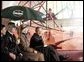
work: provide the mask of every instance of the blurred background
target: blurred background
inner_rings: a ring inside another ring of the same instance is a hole
[[[46,36],[46,35],[50,36],[50,40],[46,41],[46,44],[53,44],[62,40],[65,40],[69,38],[73,38],[73,39],[65,41],[65,42],[59,44],[58,46],[62,47],[62,49],[58,49],[59,53],[62,52],[60,53],[67,54],[65,53],[72,55],[74,59],[72,60],[78,60],[73,56],[78,57],[75,55],[79,54],[77,55],[81,57],[83,56],[83,1],[2,1],[2,9],[4,9],[11,6],[23,6],[27,7],[32,8],[35,10],[42,12],[44,14],[43,17],[46,17],[47,11],[48,13],[49,8],[53,10],[52,11],[55,15],[56,19],[54,20],[50,19],[52,20],[46,20],[45,19],[46,23],[42,25],[45,25],[47,27],[54,28],[52,29],[43,29],[43,36],[47,37]],[[35,24],[34,22],[30,22],[30,20],[27,21],[23,24],[30,25],[28,28],[30,33],[30,38],[34,32],[35,27],[34,29],[32,26],[36,27],[41,25],[41,24],[41,23],[37,21],[34,21],[39,24],[40,24],[40,25]],[[2,18],[2,24],[8,25],[7,24],[10,20],[10,19],[4,18]],[[18,21],[11,20],[13,22],[17,25],[19,26],[23,23],[20,20]],[[48,34],[44,35],[44,32],[49,32]],[[40,26],[43,28],[45,27]],[[4,19],[5,21],[5,22],[3,21]],[[60,31],[57,31],[58,30]]]

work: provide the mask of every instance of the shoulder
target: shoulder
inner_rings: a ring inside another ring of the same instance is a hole
[[[11,34],[8,32],[6,32],[6,34],[4,38],[6,38],[4,39],[8,41],[12,39]]]
[[[31,38],[32,38],[36,37],[36,33],[34,33]]]
[[[10,33],[7,31],[5,36],[8,37],[10,36]]]

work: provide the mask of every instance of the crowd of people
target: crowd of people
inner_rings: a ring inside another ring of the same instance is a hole
[[[28,28],[27,27],[23,27],[21,28],[21,32],[20,37],[17,36],[13,33],[17,32],[17,28],[13,22],[9,22],[8,25],[7,29],[5,26],[6,25],[1,25],[1,61],[61,61],[60,58],[60,57],[64,57],[60,55],[59,55],[56,49],[54,48],[50,45],[44,46],[44,42],[41,35],[40,36],[41,32],[41,28],[40,27],[36,27],[35,30],[35,32],[31,38],[32,39],[29,39]]]

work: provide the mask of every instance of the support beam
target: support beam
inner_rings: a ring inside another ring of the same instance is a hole
[[[40,9],[42,7],[45,2],[43,2],[43,4],[41,4],[41,6],[39,6],[38,12]]]
[[[44,1],[41,2],[37,4],[32,7],[33,9],[36,5],[37,6],[43,2]]]
[[[19,5],[21,2],[21,0],[18,4],[18,7]]]
[[[24,3],[23,6],[24,6],[30,1],[28,1]]]

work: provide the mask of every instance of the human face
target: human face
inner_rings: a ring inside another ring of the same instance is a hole
[[[16,28],[12,28],[12,33],[16,33],[17,32]]]
[[[41,33],[42,29],[40,27],[37,32],[39,36],[40,34],[41,36]]]
[[[16,28],[12,28],[12,34],[14,34],[17,39],[19,36],[18,32]]]
[[[1,30],[1,34],[4,35],[6,34],[6,28],[5,27]]]

